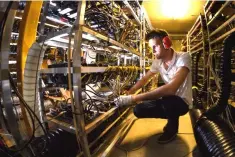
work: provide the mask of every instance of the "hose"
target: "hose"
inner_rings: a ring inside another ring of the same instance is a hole
[[[234,46],[235,36],[235,32],[234,32],[227,36],[223,42],[223,52],[221,55],[220,70],[221,88],[218,99],[214,106],[211,107],[208,111],[203,114],[208,117],[213,117],[219,115],[224,111],[227,106],[229,97],[230,96],[231,86],[231,75],[232,77],[231,70],[231,61],[232,49],[235,45]]]
[[[229,96],[231,85],[231,54],[234,43],[235,37],[235,33],[231,33],[223,42],[223,52],[221,58],[220,68],[221,68],[220,72],[221,84],[221,91],[219,94],[220,96],[214,106],[204,113],[202,113],[202,110],[194,109],[190,111],[190,115],[193,127],[195,138],[198,146],[204,156],[222,157],[227,156],[225,157],[230,157],[235,156],[235,135],[233,131],[226,121],[222,119],[219,115],[224,112],[226,107],[228,103],[227,103]]]
[[[217,157],[225,157],[223,156],[230,157],[235,156],[235,135],[231,128],[229,126],[221,117],[217,116],[212,119],[211,119],[204,117],[199,119],[196,124],[194,128],[194,133],[197,144],[204,156]]]

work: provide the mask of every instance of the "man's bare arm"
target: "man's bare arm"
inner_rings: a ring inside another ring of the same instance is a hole
[[[137,90],[141,88],[147,83],[149,79],[153,77],[156,73],[152,73],[151,71],[148,71],[145,76],[134,85],[128,92],[128,94],[134,94]]]
[[[186,67],[181,67],[177,72],[173,79],[169,83],[158,88],[152,91],[136,95],[133,95],[132,98],[134,102],[138,102],[146,100],[152,100],[157,99],[164,96],[170,95],[174,95],[178,89],[182,84],[187,77],[188,73],[189,73],[189,69]]]

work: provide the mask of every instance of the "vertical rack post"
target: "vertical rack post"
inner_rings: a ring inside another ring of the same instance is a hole
[[[91,157],[90,152],[88,144],[87,136],[85,131],[84,114],[82,103],[82,96],[81,91],[82,93],[81,82],[81,54],[82,34],[82,27],[84,24],[85,9],[86,5],[86,2],[87,1],[83,0],[78,2],[77,15],[77,19],[75,25],[74,47],[73,58],[73,81],[74,101],[74,112],[76,113],[74,116],[75,128],[77,139],[79,139],[83,152],[84,156],[87,157]]]
[[[146,71],[145,72],[146,68],[146,63],[145,65],[146,61],[145,59],[146,57],[146,53],[145,40],[146,28],[145,24],[145,20],[144,15],[142,9],[141,11],[141,15],[143,24],[142,22],[142,29],[143,27],[142,32],[142,43],[143,47],[142,45],[143,60],[144,60],[143,67],[144,68],[143,75],[145,75]]]
[[[142,41],[143,37],[143,26],[142,19],[143,21],[142,12],[141,10],[140,23],[140,40],[139,47],[140,57],[139,55],[140,59],[139,57],[140,63],[140,71],[144,71],[143,66],[143,52],[142,54],[143,50],[143,46],[142,48],[143,44],[142,46],[143,42],[142,44],[143,39]],[[140,72],[140,78],[143,77],[143,73]]]

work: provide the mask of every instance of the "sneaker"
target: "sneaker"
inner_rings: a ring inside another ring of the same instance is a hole
[[[167,131],[163,133],[158,139],[158,143],[160,144],[164,144],[168,143],[173,140],[174,140],[177,134],[177,132],[169,132]]]

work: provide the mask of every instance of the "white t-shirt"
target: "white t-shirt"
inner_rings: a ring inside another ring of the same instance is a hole
[[[178,69],[183,66],[188,68],[189,70],[187,77],[181,86],[180,86],[175,95],[176,95],[184,99],[187,104],[188,104],[190,109],[192,108],[192,87],[191,68],[191,58],[189,54],[189,53],[184,52],[178,53],[179,52],[174,52],[173,57],[169,66],[167,70],[164,67],[162,60],[155,59],[152,64],[150,68],[150,71],[154,73],[155,73],[159,72],[165,84],[169,83],[175,75]]]

